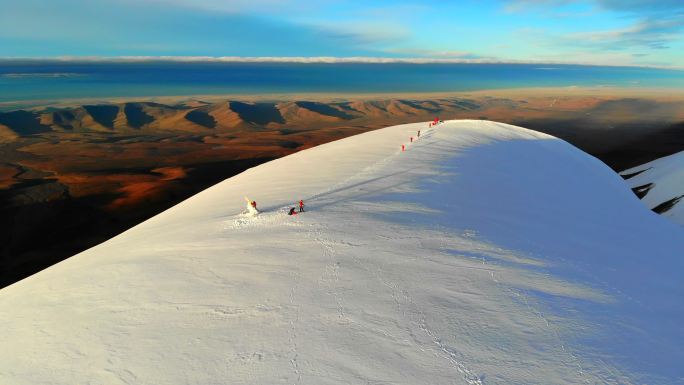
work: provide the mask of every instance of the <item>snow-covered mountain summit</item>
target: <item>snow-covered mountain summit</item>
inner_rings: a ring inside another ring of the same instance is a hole
[[[484,121],[450,121],[427,130],[427,123],[394,126],[323,145],[256,167],[221,183],[113,239],[0,291],[0,384],[337,384],[392,383],[397,384],[680,383],[684,377],[684,330],[681,322],[684,315],[684,230],[644,208],[619,177],[599,161],[556,138],[514,126]],[[255,217],[242,216],[245,195],[257,201],[262,213]],[[303,198],[308,211],[296,216],[286,216],[285,209]]]
[[[621,173],[635,192],[650,209],[667,217],[677,223],[684,225],[684,203],[681,202],[684,197],[684,152],[679,152],[624,171]]]

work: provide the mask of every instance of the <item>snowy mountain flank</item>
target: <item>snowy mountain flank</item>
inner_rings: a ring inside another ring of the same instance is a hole
[[[675,384],[684,382],[684,257],[684,229],[646,209],[613,171],[596,159],[554,137],[515,126],[479,120],[448,121],[428,129],[427,122],[393,126],[322,145],[255,167],[207,190],[116,237],[0,291],[0,383],[5,384],[473,384]],[[260,215],[242,215],[245,195],[259,203]],[[303,198],[307,211],[291,217],[285,211]]]
[[[684,206],[681,202],[684,197],[684,152],[679,152],[621,172],[621,174],[633,190],[642,200],[647,207],[679,224],[684,226]]]

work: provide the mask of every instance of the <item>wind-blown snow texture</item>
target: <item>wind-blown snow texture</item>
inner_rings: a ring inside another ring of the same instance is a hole
[[[684,225],[684,152],[680,152],[673,155],[667,156],[622,172],[621,174],[627,176],[631,174],[637,174],[627,179],[627,183],[633,188],[636,188],[648,185],[646,195],[641,199],[651,210],[664,204],[670,206],[662,214],[680,225]]]
[[[426,131],[427,123],[395,126],[323,145],[256,167],[215,186],[111,240],[0,291],[0,384],[436,384],[631,383],[672,384],[683,382],[684,230],[644,208],[619,177],[597,160],[553,137],[513,126],[485,121],[450,121]],[[243,217],[244,194],[257,201],[262,213],[255,217]],[[288,217],[284,209],[303,197],[308,212]],[[423,128],[420,140],[408,146],[408,138]]]

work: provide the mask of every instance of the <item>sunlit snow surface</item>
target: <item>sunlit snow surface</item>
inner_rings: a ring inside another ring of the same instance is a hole
[[[114,239],[0,291],[0,384],[529,384],[626,383],[675,384],[684,382],[684,230],[646,209],[618,176],[596,159],[553,137],[509,125],[483,121],[450,121],[428,130],[426,123],[395,126],[323,145],[259,166],[211,188]],[[257,201],[262,214],[244,217],[244,195]],[[308,212],[289,217],[285,210],[304,198]],[[420,128],[421,139],[409,144]]]

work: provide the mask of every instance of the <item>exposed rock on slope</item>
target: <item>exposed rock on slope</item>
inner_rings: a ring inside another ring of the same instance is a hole
[[[684,197],[684,151],[679,153],[658,159],[624,171],[621,174],[646,206],[654,211],[667,217],[677,223],[684,225],[684,205],[681,201]]]

